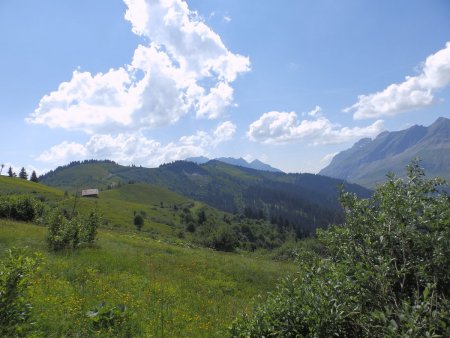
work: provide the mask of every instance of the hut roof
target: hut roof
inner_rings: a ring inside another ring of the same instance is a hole
[[[82,196],[98,196],[99,194],[99,190],[97,189],[84,189],[86,190],[82,190]]]

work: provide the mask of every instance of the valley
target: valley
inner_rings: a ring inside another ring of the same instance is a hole
[[[281,325],[287,330],[297,330],[297,326],[308,325],[305,330],[323,330],[313,317],[290,317],[315,305],[314,296],[327,305],[322,311],[326,321],[336,319],[327,316],[328,294],[334,294],[344,306],[360,306],[366,298],[340,296],[341,280],[353,275],[360,280],[357,285],[345,286],[344,294],[371,289],[362,278],[367,273],[375,273],[369,260],[382,259],[393,269],[389,256],[379,245],[386,236],[431,245],[436,252],[448,250],[447,242],[439,240],[448,237],[448,194],[433,187],[445,186],[445,181],[425,181],[418,161],[409,165],[407,183],[393,179],[373,192],[356,185],[319,175],[272,173],[234,166],[217,161],[200,165],[184,161],[166,164],[154,169],[121,166],[110,161],[91,160],[62,166],[40,179],[52,181],[52,186],[15,177],[0,176],[0,252],[5,283],[0,281],[0,288],[8,285],[9,277],[26,298],[17,298],[16,307],[25,306],[26,319],[0,327],[6,335],[18,332],[25,336],[64,336],[187,337],[260,336],[272,331],[274,326]],[[354,328],[345,317],[335,325],[327,324],[331,333],[343,326],[351,332],[358,332],[359,323]],[[361,245],[360,236],[376,250],[363,256],[354,252]],[[436,225],[421,233],[416,227],[424,216]],[[385,234],[384,218],[396,220],[395,233]],[[81,197],[81,188],[100,189],[97,197]],[[395,292],[395,280],[384,282],[384,275],[375,275],[391,292]],[[220,186],[234,199],[219,196],[224,203],[220,205],[212,192],[220,193]],[[438,279],[435,291],[445,295],[445,280]],[[439,318],[445,317],[445,302],[436,304]],[[440,274],[440,255],[429,263]],[[268,212],[278,208],[287,218],[276,218]],[[367,259],[368,263],[355,272],[351,266]],[[416,252],[413,245],[411,255],[420,257],[431,249]],[[383,199],[398,199],[393,210]],[[412,222],[405,233],[402,222]],[[431,272],[425,278],[442,278]],[[297,307],[286,315],[283,311],[292,306]],[[293,215],[305,215],[300,223]],[[410,198],[417,206],[408,209]],[[346,211],[345,216],[339,204],[338,196]],[[427,210],[423,216],[415,212],[422,209]],[[414,263],[409,269],[423,269]],[[339,275],[340,268],[346,271],[344,277]],[[370,213],[383,215],[371,219]],[[170,191],[164,184],[180,192]],[[326,279],[327,287],[319,287]],[[234,212],[226,211],[232,205]],[[384,304],[391,299],[382,298]]]

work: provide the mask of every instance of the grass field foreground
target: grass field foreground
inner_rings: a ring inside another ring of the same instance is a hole
[[[277,262],[256,257],[216,252],[212,250],[178,247],[133,234],[121,234],[111,230],[100,230],[96,246],[58,253],[48,253],[45,242],[46,228],[31,224],[0,220],[0,253],[11,247],[27,247],[30,252],[39,252],[43,257],[42,267],[34,277],[34,285],[30,290],[30,300],[33,305],[33,316],[36,334],[44,337],[106,335],[104,331],[94,331],[86,313],[102,302],[112,307],[123,303],[127,308],[129,331],[135,335],[151,337],[220,337],[240,311],[250,311],[256,296],[272,289],[280,277],[295,270],[295,264]]]

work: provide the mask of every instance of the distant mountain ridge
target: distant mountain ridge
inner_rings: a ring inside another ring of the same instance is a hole
[[[232,165],[264,171],[274,172],[278,172],[282,173],[283,171],[277,168],[275,168],[257,159],[256,159],[251,162],[249,162],[242,158],[221,157],[213,159],[222,162]],[[202,164],[206,163],[212,159],[202,156],[199,157],[189,157],[184,160],[187,161],[193,162],[198,164]]]
[[[384,181],[388,172],[392,172],[401,177],[405,172],[404,168],[411,160],[417,157],[421,159],[427,176],[439,176],[450,180],[450,122],[448,118],[441,117],[428,127],[416,125],[404,130],[392,132],[385,131],[372,140],[367,138],[359,140],[351,148],[341,152],[334,157],[330,164],[319,172],[319,174],[342,179],[371,188]]]

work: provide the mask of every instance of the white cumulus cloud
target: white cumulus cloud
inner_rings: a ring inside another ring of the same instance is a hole
[[[217,143],[221,143],[229,140],[232,138],[236,131],[236,125],[229,121],[227,121],[218,125],[213,134],[213,142]]]
[[[401,83],[390,85],[382,91],[366,95],[360,95],[357,102],[353,105],[343,110],[346,112],[353,112],[354,119],[376,118],[382,116],[392,116],[402,112],[414,110],[434,104],[436,100],[435,95],[436,91],[446,86],[450,83],[450,42],[446,42],[446,47],[431,55],[427,58],[421,67],[420,73],[416,76],[409,76]]]
[[[71,142],[65,141],[61,143],[50,148],[50,149],[45,151],[40,155],[37,158],[38,161],[46,162],[61,163],[66,161],[72,158],[85,158],[87,154],[87,149],[82,145],[75,142]]]
[[[68,129],[75,128],[91,132],[102,126],[126,126],[132,124],[132,112],[138,98],[132,94],[134,90],[128,72],[122,68],[104,73],[99,73],[93,76],[88,72],[74,71],[71,81],[61,83],[56,91],[44,96],[40,101],[38,108],[27,118],[27,122],[46,125],[52,128],[59,127]]]
[[[120,133],[116,135],[106,134],[98,134],[92,135],[88,141],[84,144],[66,141],[54,146],[47,150],[37,157],[38,161],[54,164],[55,165],[64,164],[70,161],[94,158],[110,159],[122,164],[139,164],[149,166],[156,166],[162,163],[183,159],[187,157],[206,155],[212,149],[222,143],[231,139],[234,134],[236,126],[232,123],[227,121],[218,125],[215,129],[210,132],[200,131],[193,135],[181,137],[177,142],[173,142],[163,145],[159,142],[147,137],[140,132],[136,133]]]
[[[249,71],[250,67],[249,58],[229,51],[219,36],[194,12],[189,10],[187,3],[181,0],[123,0],[128,7],[124,17],[131,23],[133,33],[147,38],[148,44],[137,46],[133,58],[128,65],[102,73],[93,74],[89,72],[74,71],[71,79],[60,84],[56,90],[42,97],[36,110],[25,120],[30,123],[46,125],[52,128],[78,129],[90,133],[120,132],[128,133],[132,130],[161,127],[174,123],[183,116],[191,112],[198,118],[214,119],[222,115],[227,108],[233,105],[233,89],[231,85],[239,74]]]
[[[322,112],[322,108],[319,106],[315,106],[315,108],[306,114],[312,117],[321,116]]]
[[[318,113],[320,110],[315,107],[316,112],[312,115],[315,119],[306,119],[299,121],[296,112],[285,112],[273,111],[265,113],[257,120],[250,124],[247,134],[248,138],[253,141],[269,144],[279,144],[297,141],[305,141],[310,144],[316,145],[325,144],[335,144],[353,141],[363,137],[377,136],[384,128],[382,119],[366,127],[343,127],[339,124],[333,123],[325,117]]]

